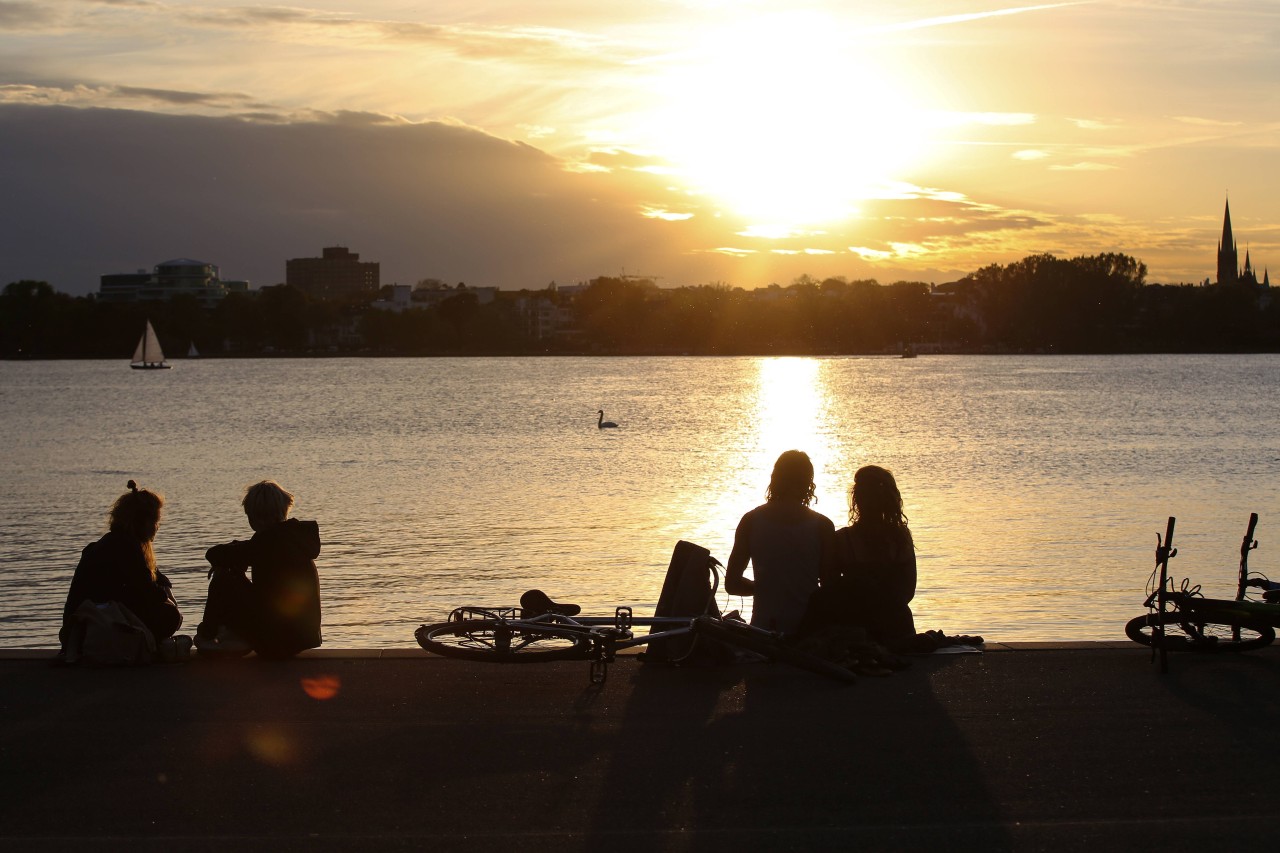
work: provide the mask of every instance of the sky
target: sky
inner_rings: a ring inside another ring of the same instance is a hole
[[[381,264],[382,283],[413,284],[426,278],[519,290],[622,274],[649,276],[665,287],[719,283],[751,288],[812,276],[946,282],[985,266],[1046,252],[1061,256],[1123,251],[1147,263],[1151,282],[1198,282],[1214,275],[1224,202],[1229,198],[1235,237],[1257,268],[1280,268],[1280,4],[1272,0],[1096,0],[1021,5],[1001,0],[634,0],[625,4],[569,0],[376,0],[275,5],[149,0],[0,0],[0,283],[37,278],[75,295],[96,291],[100,274],[137,271],[181,256],[219,264],[223,277],[263,286],[284,281],[285,260],[340,245]]]

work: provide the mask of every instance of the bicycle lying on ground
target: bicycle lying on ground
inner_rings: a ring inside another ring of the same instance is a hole
[[[427,651],[447,657],[486,662],[517,663],[575,660],[590,660],[590,680],[602,684],[618,651],[648,645],[668,652],[667,661],[677,663],[690,658],[701,643],[722,644],[844,682],[856,681],[856,674],[842,666],[793,647],[784,636],[709,612],[703,615],[635,617],[630,606],[617,607],[612,616],[579,616],[577,605],[560,605],[533,589],[522,597],[522,606],[466,606],[453,609],[447,622],[420,626],[415,632],[416,641]],[[720,579],[713,565],[712,602]],[[649,633],[636,635],[637,627],[649,627]],[[535,606],[528,606],[530,596],[534,596]]]
[[[1158,537],[1155,568],[1148,583],[1147,613],[1130,620],[1124,628],[1128,637],[1159,652],[1162,673],[1166,671],[1168,651],[1221,652],[1244,651],[1263,647],[1275,641],[1275,628],[1280,626],[1280,585],[1248,569],[1248,554],[1258,546],[1253,537],[1258,517],[1256,513],[1250,515],[1247,531],[1241,545],[1236,597],[1232,599],[1205,598],[1200,593],[1200,587],[1185,579],[1176,591],[1168,574],[1168,561],[1178,554],[1172,543],[1176,519],[1170,516],[1163,541]],[[1264,590],[1263,601],[1245,598],[1251,588]]]

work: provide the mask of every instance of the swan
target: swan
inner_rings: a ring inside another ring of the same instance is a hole
[[[618,424],[611,421],[603,421],[603,410],[598,410],[598,429],[613,428],[617,428]]]

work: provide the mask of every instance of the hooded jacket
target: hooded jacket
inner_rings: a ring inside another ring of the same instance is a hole
[[[238,541],[212,547],[206,553],[206,558],[215,569],[251,570],[257,614],[253,645],[259,651],[289,654],[321,645],[321,611],[318,575],[314,561],[319,554],[321,546],[317,522],[288,519],[258,532],[248,541]]]

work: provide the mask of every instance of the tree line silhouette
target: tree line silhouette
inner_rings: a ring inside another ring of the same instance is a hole
[[[151,303],[114,303],[59,293],[43,281],[10,282],[0,294],[0,358],[127,357],[146,319],[150,317],[170,355],[182,355],[193,342],[203,355],[324,354],[416,355],[573,354],[812,355],[893,352],[905,344],[942,351],[1087,353],[1280,351],[1280,307],[1268,288],[1243,285],[1147,284],[1145,265],[1128,255],[1112,253],[1066,259],[1042,253],[1007,265],[993,264],[945,285],[801,276],[790,284],[750,291],[720,283],[660,290],[650,281],[602,277],[572,294],[555,289],[502,292],[487,305],[466,289],[430,307],[396,313],[371,307],[369,300],[343,303],[314,300],[295,288],[279,284],[248,295],[232,294],[208,308],[189,296]],[[532,319],[538,306],[558,308],[559,325],[539,327]]]

